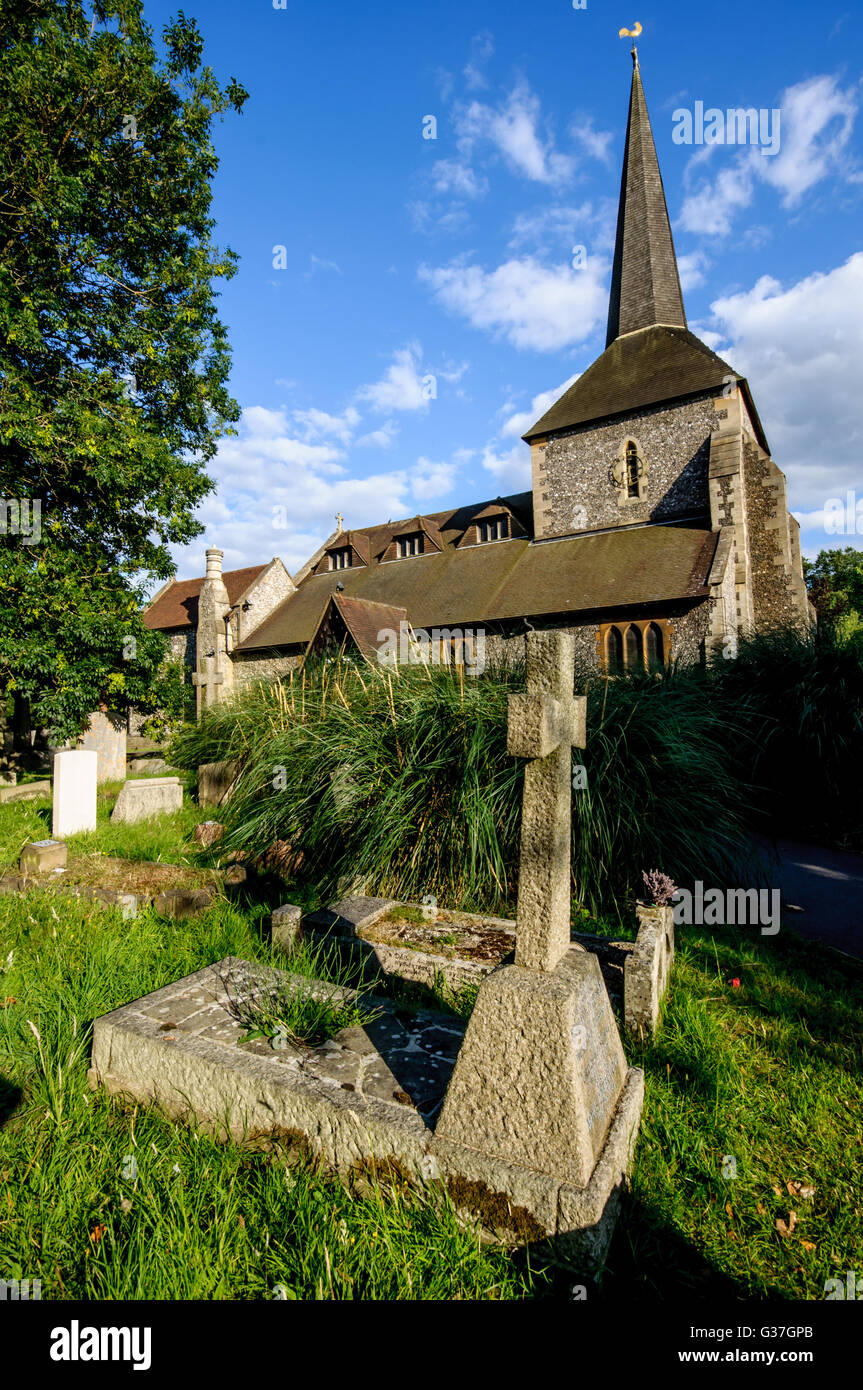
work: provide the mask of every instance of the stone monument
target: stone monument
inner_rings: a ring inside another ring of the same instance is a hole
[[[91,750],[69,750],[56,753],[54,757],[52,834],[54,839],[64,839],[73,834],[96,829],[98,754]]]
[[[535,1229],[554,1237],[558,1253],[587,1265],[602,1262],[613,1227],[618,1196],[628,1170],[643,1100],[643,1072],[628,1068],[597,958],[570,941],[571,747],[585,745],[586,700],[573,695],[574,646],[571,634],[556,632],[528,633],[526,694],[509,696],[508,749],[527,759],[523,799],[515,963],[496,968],[482,982],[430,1146],[447,1173],[464,1175],[462,1205],[483,1210],[478,1191],[497,1193],[532,1219]]]

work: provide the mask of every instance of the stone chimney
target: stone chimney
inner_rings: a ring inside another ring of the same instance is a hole
[[[234,682],[233,664],[228,650],[227,619],[231,606],[222,575],[223,551],[217,548],[208,548],[206,552],[206,575],[199,594],[195,683],[197,690],[197,713],[199,720],[204,709],[227,697],[232,693]]]

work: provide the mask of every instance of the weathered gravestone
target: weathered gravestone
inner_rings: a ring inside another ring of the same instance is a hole
[[[96,711],[90,715],[88,726],[79,741],[79,748],[98,753],[97,781],[122,780],[126,777],[126,748],[127,738],[125,722],[121,716],[103,711]]]
[[[96,751],[80,750],[68,750],[56,753],[54,757],[52,830],[54,839],[62,839],[83,831],[95,830],[96,822],[98,757]]]
[[[531,1218],[535,1229],[554,1237],[557,1255],[586,1265],[602,1262],[613,1228],[619,1194],[629,1167],[643,1100],[643,1072],[628,1067],[597,959],[570,941],[571,746],[585,746],[586,701],[572,695],[574,646],[571,634],[532,631],[528,636],[527,694],[510,696],[508,751],[526,759],[522,820],[515,963],[499,967],[483,980],[448,1089],[431,1148],[449,1174],[461,1173],[465,1183],[450,1189],[457,1204],[479,1212],[502,1197]]]
[[[208,764],[201,764],[198,769],[198,805],[220,807],[228,798],[235,784],[239,770],[238,764],[232,759]]]
[[[167,777],[126,781],[120,791],[111,814],[111,821],[134,823],[153,816],[181,810],[183,802],[183,789],[179,777]]]

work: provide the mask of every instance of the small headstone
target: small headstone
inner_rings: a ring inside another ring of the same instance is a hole
[[[23,848],[19,862],[19,868],[22,873],[40,874],[65,869],[67,864],[68,848],[66,844],[56,840],[49,840],[38,842],[32,842]]]
[[[202,806],[221,806],[228,797],[236,780],[238,769],[234,761],[223,761],[215,763],[201,765],[198,769],[198,803]]]
[[[96,830],[98,755],[94,750],[69,750],[56,753],[54,757],[53,796],[53,838],[64,839],[77,833]]]
[[[88,726],[79,741],[80,749],[94,751],[98,754],[98,765],[97,778],[98,782],[122,780],[126,777],[126,746],[127,736],[125,719],[118,715],[97,711],[91,714]]]
[[[193,836],[195,844],[202,848],[208,848],[221,839],[224,833],[224,826],[216,821],[205,821],[195,826]]]
[[[285,904],[274,910],[271,916],[271,940],[273,946],[286,951],[292,950],[302,939],[301,925],[302,915],[302,910],[300,906],[292,904]]]
[[[153,902],[154,911],[160,915],[179,919],[193,916],[209,907],[212,902],[212,894],[206,890],[179,890],[169,890],[156,896]]]
[[[673,909],[671,905],[651,905],[638,903],[636,909],[639,926],[636,941],[626,960],[624,971],[624,1017],[627,1030],[641,1037],[654,1035],[658,1025],[662,1002],[667,989],[675,951],[674,940]]]
[[[183,802],[183,787],[178,777],[126,781],[120,791],[111,814],[111,821],[134,823],[154,816],[181,810]]]

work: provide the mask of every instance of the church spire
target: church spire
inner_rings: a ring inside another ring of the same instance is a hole
[[[632,47],[633,71],[620,197],[608,321],[607,346],[624,334],[657,324],[686,327],[686,320],[666,202],[639,68],[637,51]]]

